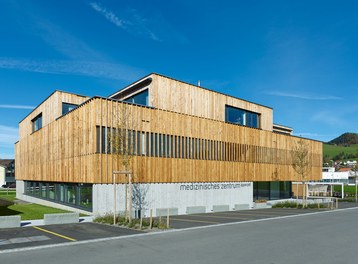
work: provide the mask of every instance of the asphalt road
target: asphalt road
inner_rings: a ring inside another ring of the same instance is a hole
[[[357,228],[358,208],[320,212],[313,214],[306,214],[276,219],[257,220],[253,222],[230,223],[213,226],[203,226],[198,228],[185,229],[168,232],[140,234],[131,237],[113,238],[105,241],[68,243],[50,247],[0,254],[1,263],[14,264],[26,263],[28,264],[85,263],[157,263],[225,263],[285,264],[306,263],[315,264],[322,263],[356,263],[357,255],[357,245],[355,241],[358,233]]]

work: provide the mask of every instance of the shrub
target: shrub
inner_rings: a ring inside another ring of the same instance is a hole
[[[123,226],[134,229],[139,229],[140,227],[140,219],[132,219],[132,222],[130,223],[126,220],[125,216],[119,214],[116,218],[116,225]],[[93,221],[93,222],[107,224],[113,225],[113,214],[108,214],[108,213],[103,215],[95,217]],[[153,217],[152,228],[165,229],[167,228],[166,223],[161,222],[157,219]],[[149,228],[150,224],[150,222],[148,218],[144,218],[146,219],[142,219],[142,228],[147,229]]]
[[[297,208],[301,209],[304,207],[299,203],[297,206],[297,202],[286,201],[284,202],[277,203],[272,206],[272,208]],[[318,208],[318,204],[314,203],[315,204],[307,204],[305,208],[313,209]],[[320,204],[320,208],[327,208],[327,205],[323,204]]]

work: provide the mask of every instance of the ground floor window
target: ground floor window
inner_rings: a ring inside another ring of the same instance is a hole
[[[290,198],[292,197],[292,182],[286,181],[272,181],[270,182],[254,182],[253,185],[253,197],[254,201],[257,200],[274,200]]]
[[[92,184],[61,183],[45,182],[25,181],[25,194],[39,198],[67,205],[89,211],[92,211]]]

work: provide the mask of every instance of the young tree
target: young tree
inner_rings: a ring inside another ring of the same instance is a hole
[[[132,217],[132,193],[133,171],[132,160],[136,150],[135,147],[135,141],[137,136],[136,129],[137,125],[132,109],[129,104],[123,103],[117,103],[113,110],[113,119],[114,117],[113,127],[108,134],[108,140],[110,144],[111,152],[114,158],[116,165],[117,163],[120,171],[124,172],[126,180],[125,197],[125,211],[126,217],[131,223]],[[127,183],[129,179],[129,188],[127,188]]]
[[[309,147],[306,142],[302,139],[299,139],[296,143],[291,153],[292,155],[292,166],[295,171],[299,176],[302,183],[303,207],[305,206],[305,202],[306,196],[305,192],[306,184],[305,182],[307,177],[311,170],[311,156],[309,153]],[[298,192],[297,195],[298,197]]]
[[[137,210],[138,214],[138,218],[142,218],[140,217],[143,216],[143,210],[145,210],[149,204],[149,203],[147,200],[147,194],[149,187],[146,183],[146,185],[137,184],[133,184],[133,194],[132,199],[133,207]]]

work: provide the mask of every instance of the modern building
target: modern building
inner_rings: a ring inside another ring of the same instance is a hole
[[[0,187],[7,187],[13,184],[15,184],[15,160],[13,159],[0,159]]]
[[[291,197],[291,182],[300,180],[292,166],[292,152],[298,141],[303,140],[308,147],[311,166],[309,180],[320,180],[322,176],[322,142],[294,137],[291,128],[273,124],[273,108],[247,101],[153,73],[107,97],[89,97],[58,91],[52,94],[19,123],[19,140],[16,144],[17,198],[59,207],[67,206],[100,214],[124,210],[126,204],[148,216],[148,209],[153,209],[153,214],[158,215],[169,209],[171,214],[180,214],[251,208],[257,199],[271,200]],[[128,194],[129,178],[133,182],[132,195]],[[132,205],[124,202],[128,195],[132,196]]]

